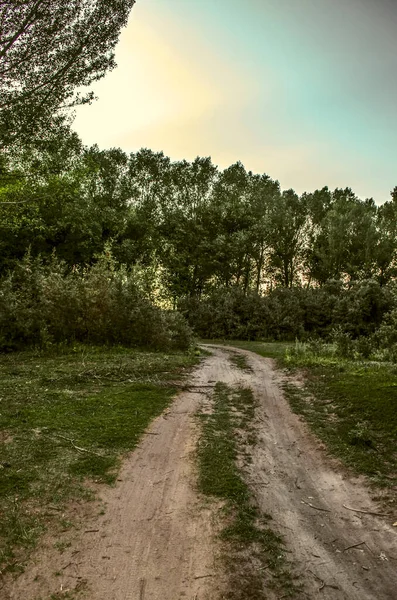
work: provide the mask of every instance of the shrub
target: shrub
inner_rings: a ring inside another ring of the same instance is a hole
[[[331,339],[335,346],[336,350],[336,354],[342,358],[353,358],[354,354],[354,346],[353,342],[349,333],[345,332],[341,326],[336,326],[333,330],[331,334]]]
[[[0,280],[0,349],[10,350],[32,345],[43,346],[53,343],[76,342],[99,344],[119,344],[157,349],[186,349],[192,343],[192,333],[186,322],[180,314],[164,311],[154,305],[134,279],[134,273],[122,268],[116,268],[110,255],[107,251],[92,267],[68,269],[66,265],[54,257],[46,265],[39,259],[32,259],[28,254],[12,273]]]

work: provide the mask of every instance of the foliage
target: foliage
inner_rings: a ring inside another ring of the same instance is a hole
[[[190,331],[182,317],[171,312],[166,312],[154,305],[134,278],[134,271],[116,267],[108,251],[99,257],[95,265],[91,267],[70,269],[54,256],[47,264],[38,258],[34,259],[28,254],[9,275],[0,280],[0,346],[4,349],[15,349],[30,345],[47,346],[52,344],[82,342],[97,344],[118,344],[159,349],[188,348],[192,340]]]
[[[54,308],[59,325],[39,313],[34,334],[28,317],[19,320],[18,341],[73,338],[139,344],[160,335],[154,344],[175,343],[160,336],[167,321],[179,318],[158,310],[150,320],[151,308],[136,299],[136,272],[145,273],[145,298],[164,306],[178,306],[200,337],[289,340],[315,338],[331,339],[336,327],[341,333],[339,341],[351,339],[349,354],[371,355],[374,343],[380,352],[386,351],[380,337],[375,335],[385,315],[397,307],[393,286],[397,254],[396,204],[397,192],[393,191],[392,200],[377,208],[372,200],[360,201],[350,188],[331,191],[327,188],[299,196],[293,190],[281,191],[278,183],[265,174],[259,175],[248,172],[239,162],[221,171],[207,158],[173,162],[162,153],[144,149],[129,156],[119,149],[101,150],[96,146],[85,148],[69,127],[59,121],[57,129],[29,146],[16,148],[0,161],[0,269],[4,296],[21,278],[21,260],[28,251],[33,262],[40,256],[49,265],[53,251],[64,263],[64,273],[52,274],[51,295],[47,288],[46,298],[58,296],[58,305],[77,322],[73,335],[58,332],[71,321]],[[109,280],[99,275],[98,257],[110,249],[114,262]],[[21,282],[18,309],[27,316],[31,301]],[[11,298],[5,310],[12,324],[18,321],[10,312],[16,300]],[[102,302],[101,317],[97,319],[93,306]],[[127,310],[128,297],[139,310]],[[134,318],[149,325],[131,327]],[[110,313],[119,302],[125,310]],[[94,299],[76,303],[76,297]],[[56,306],[55,300],[47,299],[48,306]],[[384,329],[384,340],[392,338]],[[91,317],[84,311],[91,305]],[[123,269],[135,277],[122,275]],[[105,326],[114,319],[115,327]],[[69,290],[62,287],[67,279]]]
[[[26,144],[48,127],[56,127],[55,115],[64,108],[93,100],[92,92],[82,96],[75,89],[88,85],[104,76],[106,72],[115,66],[113,50],[118,40],[121,28],[126,25],[129,13],[136,0],[70,0],[66,3],[60,0],[28,0],[21,2],[5,0],[0,5],[1,40],[0,49],[0,146],[8,146],[17,142]]]
[[[265,295],[260,295],[255,292],[244,293],[240,288],[218,289],[200,300],[187,298],[180,301],[179,308],[186,317],[196,334],[203,338],[216,338],[249,340],[260,339],[287,340],[317,338],[334,341],[341,346],[344,342],[347,350],[348,340],[358,340],[373,335],[382,322],[383,318],[394,304],[395,300],[390,286],[381,287],[376,281],[365,280],[346,287],[340,282],[331,281],[319,288],[279,287]]]
[[[31,254],[49,256],[54,249],[70,266],[92,264],[109,242],[117,262],[129,265],[140,263],[153,270],[153,275],[176,304],[182,298],[206,298],[215,290],[238,288],[248,297],[252,292],[262,295],[278,287],[307,290],[307,329],[314,333],[318,329],[329,330],[332,320],[321,306],[320,298],[328,304],[326,290],[334,297],[337,285],[357,286],[368,280],[366,293],[359,286],[354,305],[370,301],[362,296],[372,296],[373,307],[369,310],[368,319],[381,317],[383,306],[376,307],[376,294],[383,303],[381,290],[394,278],[397,253],[397,231],[395,227],[395,199],[377,208],[372,200],[360,201],[349,188],[331,191],[327,188],[299,197],[293,190],[281,191],[278,183],[265,174],[259,175],[247,172],[240,162],[221,171],[207,158],[173,162],[162,153],[144,149],[128,156],[119,149],[99,150],[96,146],[85,148],[67,126],[59,125],[55,132],[50,132],[39,142],[11,153],[2,163],[0,177],[1,249],[0,272],[12,267],[31,247]],[[351,331],[353,336],[370,334],[371,326],[357,323]],[[313,321],[310,326],[309,296],[312,290]],[[341,307],[341,325],[346,311]],[[354,321],[355,311],[347,307]]]

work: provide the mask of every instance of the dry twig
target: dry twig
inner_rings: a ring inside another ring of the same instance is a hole
[[[360,542],[349,546],[343,549],[343,551],[347,551],[349,549],[356,548],[366,543],[365,542],[365,541],[361,542]]]
[[[71,438],[64,436],[60,434],[53,433],[52,435],[70,442],[70,443],[74,448],[80,452],[82,452],[92,454],[96,456],[101,457],[101,455],[91,450],[77,446]]]
[[[331,512],[331,510],[319,507],[316,506],[309,502],[307,502],[303,500],[301,500],[301,503],[305,504],[309,506],[314,509],[325,512]]]
[[[355,512],[377,516],[381,516],[385,517],[389,516],[388,514],[380,513],[359,509],[352,508],[347,506],[343,504],[343,507],[348,510]]]

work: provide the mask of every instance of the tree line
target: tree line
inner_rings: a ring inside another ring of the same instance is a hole
[[[218,169],[208,157],[187,161],[173,161],[162,153],[144,149],[128,155],[120,149],[101,150],[96,146],[85,148],[77,136],[65,124],[57,133],[2,157],[0,168],[0,273],[5,273],[29,250],[32,256],[49,257],[53,251],[70,266],[92,264],[107,245],[118,263],[130,266],[139,264],[151,269],[157,284],[176,302],[183,297],[201,297],[216,288],[239,287],[244,293],[253,290],[261,294],[277,287],[320,287],[330,280],[339,280],[347,283],[373,278],[383,287],[396,276],[397,229],[397,186],[391,193],[391,199],[378,207],[372,199],[360,200],[350,188],[330,190],[326,188],[299,195],[293,190],[281,190],[279,183],[266,174],[254,174],[238,162],[223,170]]]

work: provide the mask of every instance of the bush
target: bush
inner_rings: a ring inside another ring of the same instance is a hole
[[[187,349],[192,342],[192,333],[185,320],[180,314],[164,311],[153,304],[134,278],[134,273],[122,268],[116,268],[110,255],[106,251],[93,267],[68,269],[65,264],[53,257],[47,265],[39,259],[33,259],[28,255],[16,267],[14,271],[0,281],[0,349],[11,350],[28,346],[47,346],[52,343],[77,342],[100,344],[119,344],[157,349]]]
[[[351,338],[350,334],[344,331],[341,326],[337,326],[339,327],[335,327],[331,333],[331,339],[335,346],[336,354],[342,358],[353,358],[354,354],[354,344]]]

